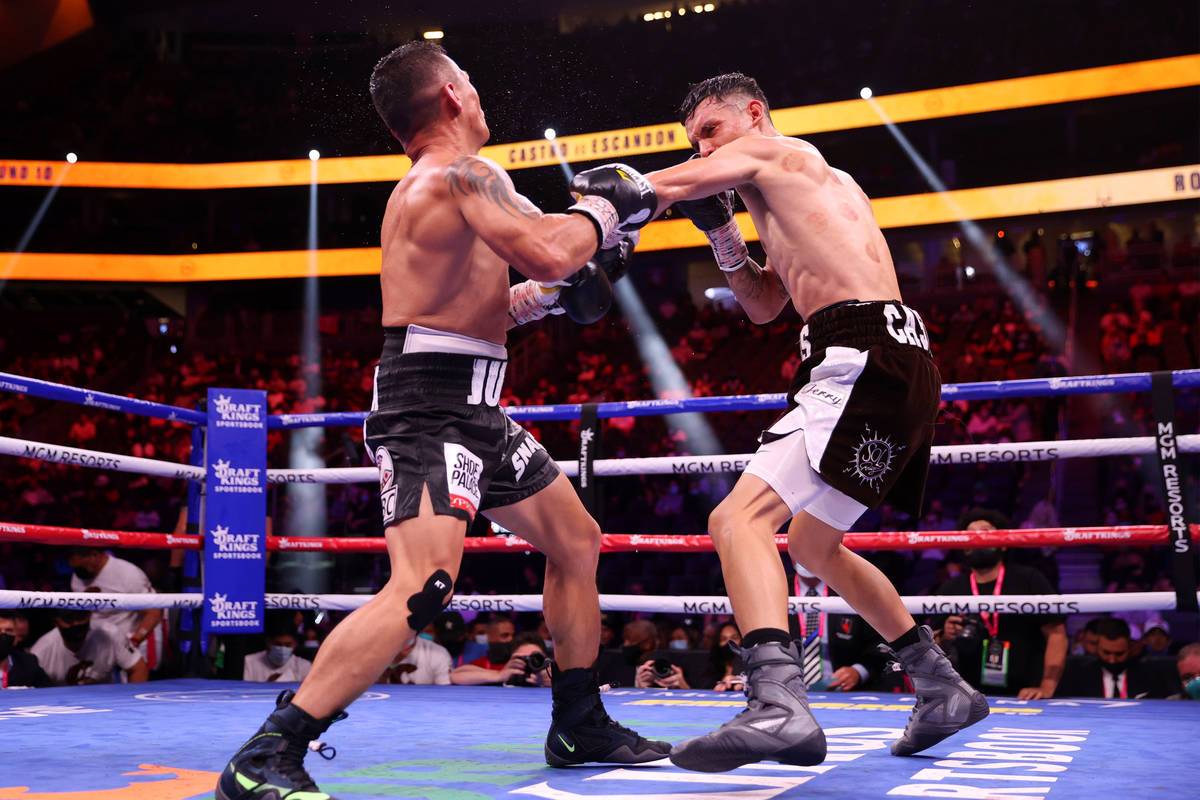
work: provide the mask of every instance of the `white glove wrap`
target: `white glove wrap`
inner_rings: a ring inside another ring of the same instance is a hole
[[[549,314],[562,314],[566,311],[557,304],[560,286],[548,286],[531,279],[510,287],[510,301],[509,316],[517,326],[540,319]]]
[[[748,250],[735,218],[716,228],[705,232],[715,256],[719,269],[724,272],[729,273],[737,271],[746,265],[749,257]]]
[[[613,247],[620,237],[614,230],[621,221],[613,204],[607,199],[598,195],[583,195],[578,197],[577,202],[568,208],[568,212],[579,213],[588,217],[596,227],[599,241],[602,248]]]

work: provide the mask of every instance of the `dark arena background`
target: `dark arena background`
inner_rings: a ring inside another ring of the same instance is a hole
[[[669,763],[551,769],[542,755],[552,701],[549,688],[431,684],[398,660],[326,735],[338,760],[305,762],[321,789],[345,800],[518,798],[948,798],[1066,800],[1100,792],[1130,797],[1197,797],[1200,694],[1195,537],[1200,513],[1200,4],[1167,0],[873,2],[538,0],[506,3],[273,0],[29,0],[0,6],[0,800],[208,800],[225,762],[301,675],[279,671],[253,682],[251,667],[291,643],[290,668],[311,661],[334,625],[388,582],[378,472],[362,443],[381,343],[380,228],[389,194],[411,165],[372,107],[367,81],[377,60],[407,40],[435,40],[471,75],[492,136],[483,150],[541,210],[565,211],[571,175],[616,160],[647,173],[685,161],[692,149],[676,117],[689,84],[735,70],[758,79],[780,133],[809,141],[868,194],[896,267],[904,302],[922,314],[943,386],[923,510],[912,516],[886,503],[862,516],[844,541],[886,574],[912,613],[954,653],[998,623],[1021,628],[1037,671],[1057,657],[1062,678],[1035,697],[987,685],[991,716],[912,759],[889,754],[915,702],[906,676],[865,654],[877,643],[840,597],[806,594],[780,535],[794,636],[819,627],[828,666],[839,637],[865,636],[852,686],[810,685],[812,710],[828,735],[829,758],[812,768],[761,762],[716,775],[685,771]],[[544,444],[604,531],[597,578],[603,612],[599,669],[610,715],[647,737],[677,742],[726,722],[745,702],[726,688],[732,608],[706,524],[785,404],[804,320],[789,306],[769,325],[753,325],[727,287],[702,234],[673,209],[646,227],[609,313],[586,327],[557,315],[511,330],[501,405]],[[550,651],[541,603],[546,557],[481,514],[471,523],[450,609],[429,631],[455,663],[488,658],[498,629]],[[45,676],[53,685],[19,689],[18,665],[90,612],[92,632],[131,618],[143,663]],[[1001,547],[1004,566],[1028,583],[972,595],[969,554]],[[129,563],[143,576],[125,588],[87,583],[87,563]],[[635,676],[637,661],[651,657],[680,672],[675,686]],[[756,260],[764,253],[744,207],[736,215]],[[958,667],[972,683],[981,678],[978,647]]]

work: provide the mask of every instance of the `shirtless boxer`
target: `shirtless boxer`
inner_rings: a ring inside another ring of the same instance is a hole
[[[555,644],[552,721],[545,745],[546,761],[555,766],[592,762],[639,763],[665,758],[670,744],[648,741],[608,718],[590,667],[599,648],[600,612],[595,576],[601,531],[542,446],[498,407],[506,361],[506,329],[564,308],[586,320],[612,299],[607,275],[588,259],[612,261],[617,251],[597,253],[597,243],[619,244],[619,224],[650,219],[657,202],[643,177],[628,169],[611,169],[606,199],[587,195],[563,214],[544,214],[518,193],[500,166],[476,155],[489,136],[479,98],[467,75],[435,44],[415,41],[392,52],[376,65],[369,87],[377,111],[414,163],[389,198],[382,227],[383,352],[377,369],[372,411],[365,424],[366,444],[380,470],[381,502],[392,575],[382,591],[338,625],[319,650],[312,669],[296,693],[284,692],[266,722],[233,758],[220,777],[216,795],[221,800],[292,797],[325,800],[302,765],[307,748],[447,604],[458,570],[467,528],[477,511],[527,539],[547,556],[543,610]],[[509,264],[532,279],[509,288]]]
[[[679,766],[699,771],[722,771],[765,759],[799,765],[819,764],[826,756],[825,736],[809,710],[799,654],[787,634],[787,582],[773,536],[788,521],[789,554],[836,590],[883,636],[915,685],[918,702],[903,735],[891,748],[899,756],[918,752],[988,715],[986,699],[960,678],[924,626],[918,629],[890,582],[871,564],[842,545],[842,536],[863,512],[885,500],[916,515],[921,504],[941,381],[930,355],[927,332],[917,312],[903,305],[889,251],[866,196],[847,173],[831,168],[812,144],[778,134],[771,121],[767,101],[754,79],[737,73],[715,77],[693,86],[681,108],[681,120],[699,158],[646,176],[658,192],[658,213],[673,204],[706,233],[733,292],[754,323],[769,323],[790,301],[806,322],[798,344],[802,361],[789,392],[789,409],[760,439],[760,447],[727,498],[712,512],[708,529],[720,556],[726,586],[743,636],[740,653],[747,668],[747,709],[716,731],[675,745],[670,759]],[[751,260],[732,214],[730,188],[743,197],[768,256],[763,266]],[[597,191],[588,170],[577,175],[571,189],[580,195]]]

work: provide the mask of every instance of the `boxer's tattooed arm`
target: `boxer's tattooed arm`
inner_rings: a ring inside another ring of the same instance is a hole
[[[536,220],[542,213],[526,199],[515,192],[510,182],[496,168],[484,161],[474,157],[464,156],[454,161],[446,170],[445,180],[452,196],[476,195],[488,201],[510,216]]]
[[[779,294],[785,296],[789,294],[778,273],[765,271],[751,258],[744,268],[726,274],[729,286],[739,300],[754,301],[761,299],[766,293]]]

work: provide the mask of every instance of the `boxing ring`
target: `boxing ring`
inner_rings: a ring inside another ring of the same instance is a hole
[[[550,695],[545,689],[377,685],[350,707],[350,719],[331,728],[324,738],[340,752],[332,763],[310,756],[307,766],[324,791],[351,799],[410,797],[451,800],[482,798],[743,798],[853,797],[1074,798],[1100,789],[1140,798],[1161,790],[1185,798],[1200,784],[1200,769],[1191,753],[1200,721],[1200,704],[1170,701],[991,698],[992,716],[914,758],[895,758],[886,750],[903,728],[914,699],[911,695],[840,692],[810,694],[814,712],[829,736],[830,758],[814,768],[762,763],[715,775],[683,771],[664,761],[638,767],[547,768],[541,743],[549,723]],[[229,681],[181,680],[0,692],[0,800],[198,800],[212,797],[218,770],[267,713],[280,686]],[[975,532],[847,533],[846,546],[862,550],[1103,545],[1172,545],[1177,591],[1097,595],[906,597],[904,603],[916,616],[953,612],[1068,613],[1127,610],[1195,610],[1197,600],[1191,540],[1200,530],[1189,523],[1175,464],[1182,454],[1200,452],[1200,434],[1179,434],[1163,393],[1200,388],[1200,370],[943,386],[943,400],[961,400],[1115,392],[1152,392],[1156,411],[1156,436],[934,447],[932,464],[961,464],[1125,455],[1155,456],[1161,470],[1168,524]],[[516,420],[583,420],[580,460],[559,463],[568,476],[581,476],[586,504],[596,476],[738,472],[750,455],[593,459],[588,448],[601,418],[610,417],[784,408],[784,394],[509,409]],[[616,688],[604,696],[610,715],[649,737],[677,741],[713,729],[744,705],[740,694]],[[202,459],[186,465],[0,436],[0,454],[197,482],[213,479]],[[0,521],[0,541],[202,551],[208,536],[40,526]],[[210,418],[200,412],[0,373],[1,390],[195,425],[194,442]],[[206,596],[198,591],[142,595],[0,591],[0,607],[130,609],[200,609]],[[731,614],[728,598],[603,594],[600,605],[607,610]],[[608,552],[712,552],[708,536],[654,536],[606,533],[601,550]],[[264,550],[342,553],[386,552],[381,538],[265,537]],[[380,478],[375,468],[265,470],[268,483],[374,483]],[[351,609],[369,599],[361,594],[263,594],[264,609]],[[453,610],[540,610],[539,595],[471,595],[452,598]],[[365,413],[272,416],[265,421],[268,429],[361,425]],[[467,538],[465,558],[476,552],[530,553],[531,545],[515,536]],[[790,598],[791,613],[850,611],[840,598]]]

